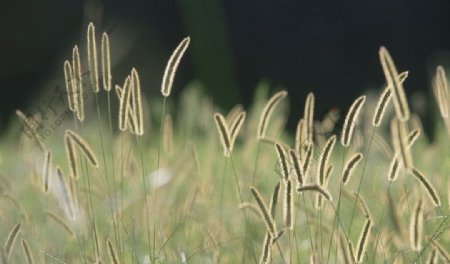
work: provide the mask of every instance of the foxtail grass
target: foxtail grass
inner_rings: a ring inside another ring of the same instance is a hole
[[[254,187],[250,187],[252,193],[259,207],[262,220],[263,220],[266,225],[267,231],[274,238],[277,234],[277,228],[275,224],[274,220],[271,214],[271,212],[264,201],[262,196],[258,190]]]
[[[15,241],[17,237],[22,224],[23,223],[19,222],[12,228],[4,244],[3,249],[3,257],[5,262],[8,263],[9,257],[10,259],[11,252],[15,243]]]
[[[190,37],[185,37],[180,43],[173,52],[167,64],[166,68],[164,72],[162,85],[161,88],[161,92],[164,97],[168,97],[170,95],[172,88],[175,75],[176,72],[181,59],[189,45],[190,41]]]
[[[267,130],[268,125],[273,112],[279,103],[286,97],[287,93],[286,91],[280,91],[272,96],[267,102],[264,107],[261,114],[259,121],[257,138],[260,140],[264,138],[265,138]]]
[[[359,114],[365,102],[366,98],[365,96],[361,96],[355,100],[351,106],[348,112],[344,122],[343,130],[341,140],[341,142],[344,147],[348,147],[352,138],[353,133],[356,122]]]
[[[384,74],[388,85],[392,89],[393,99],[397,117],[400,121],[404,122],[409,120],[410,111],[406,96],[404,91],[403,84],[401,83],[397,69],[391,56],[385,47],[381,47],[379,51],[379,55]]]
[[[28,240],[22,239],[22,247],[28,264],[31,264],[35,263],[34,260],[34,258],[31,251],[27,241]]]
[[[336,124],[340,111],[335,108],[320,117],[314,109],[316,103],[313,93],[308,94],[294,135],[283,132],[287,117],[284,113],[274,113],[287,96],[287,91],[276,92],[267,102],[259,96],[254,108],[245,109],[237,103],[226,115],[197,93],[182,94],[183,109],[169,101],[177,70],[190,42],[189,38],[182,40],[169,59],[161,85],[162,107],[148,111],[146,96],[146,72],[132,68],[118,86],[113,78],[109,34],[102,34],[98,62],[95,29],[91,23],[88,28],[88,45],[74,46],[71,59],[64,61],[64,80],[68,96],[67,111],[72,111],[75,129],[65,122],[53,136],[64,134],[58,141],[42,133],[47,124],[46,115],[17,113],[25,132],[21,146],[26,150],[20,158],[20,170],[1,169],[0,173],[1,219],[13,225],[17,216],[21,217],[25,233],[17,229],[16,239],[22,239],[22,251],[13,248],[14,241],[8,254],[2,255],[11,261],[38,262],[42,260],[63,263],[99,263],[176,262],[181,260],[188,262],[259,263],[302,263],[310,260],[316,263],[359,263],[435,261],[437,256],[446,260],[448,243],[448,220],[446,167],[448,122],[445,116],[446,80],[443,68],[437,68],[433,82],[438,110],[444,119],[438,121],[436,143],[428,141],[421,119],[410,110],[406,99],[401,96],[408,72],[398,73],[386,48],[381,48],[379,54],[387,85],[379,98],[371,98],[370,93],[357,98],[347,113],[341,130]],[[395,108],[391,143],[383,121],[392,117],[388,109],[392,101]],[[6,147],[0,151],[0,165],[7,166],[8,161],[15,158]],[[91,118],[91,101],[87,100],[92,93],[94,97],[98,120]],[[237,191],[233,191],[229,181],[231,165]],[[110,100],[110,91],[114,84],[117,100]],[[108,101],[107,112],[101,103],[105,94]],[[161,114],[160,122],[149,122],[156,114]],[[42,218],[36,208],[45,208]],[[28,150],[32,142],[39,148]],[[373,114],[365,107],[374,105]],[[412,204],[419,199],[423,201],[419,206]],[[236,216],[236,207],[244,219]],[[98,137],[91,135],[92,131],[99,132]],[[22,177],[32,183],[25,185]],[[103,131],[109,124],[109,134]],[[341,144],[336,145],[337,133]],[[267,204],[263,197],[271,197]],[[371,149],[372,140],[377,148]]]

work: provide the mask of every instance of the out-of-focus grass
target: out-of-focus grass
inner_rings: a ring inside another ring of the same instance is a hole
[[[110,262],[106,241],[110,238],[121,263],[259,263],[266,228],[258,212],[250,207],[240,210],[241,202],[234,177],[236,176],[244,202],[256,205],[249,189],[252,185],[259,189],[267,204],[271,198],[274,186],[282,180],[273,143],[256,140],[257,128],[262,109],[269,95],[270,87],[265,83],[261,83],[243,126],[230,158],[224,157],[213,117],[215,112],[227,113],[215,108],[211,100],[202,94],[198,84],[194,83],[185,89],[177,105],[169,99],[165,113],[173,116],[173,138],[166,130],[160,135],[162,98],[152,99],[144,112],[145,134],[141,139],[127,132],[120,132],[114,122],[113,131],[109,130],[107,111],[102,108],[99,122],[94,111],[87,111],[84,125],[74,125],[74,118],[67,118],[43,142],[52,155],[49,194],[43,192],[43,165],[45,154],[35,147],[32,140],[21,133],[19,122],[14,122],[0,144],[0,242],[6,241],[8,234],[16,223],[23,222],[9,260],[10,263],[24,263],[26,259],[18,241],[26,239],[37,263],[92,263],[99,260]],[[371,235],[363,259],[364,263],[403,263],[424,262],[439,244],[444,249],[449,246],[449,195],[448,174],[450,167],[449,130],[439,121],[435,142],[430,142],[422,135],[412,148],[414,166],[423,171],[436,190],[442,203],[440,207],[434,207],[418,181],[410,172],[402,171],[398,180],[390,183],[387,178],[391,157],[381,151],[380,144],[373,135],[384,139],[392,147],[388,126],[392,111],[388,111],[382,126],[376,129],[372,128],[373,98],[369,99],[360,117],[351,147],[345,150],[338,142],[329,163],[335,165],[327,187],[334,199],[331,203],[325,201],[321,211],[314,207],[316,196],[313,192],[295,193],[295,221],[293,230],[287,230],[272,246],[271,263],[309,263],[313,258],[315,263],[343,263],[349,258],[347,248],[349,240],[356,248],[365,220],[364,212],[352,193],[359,191],[359,195],[366,203],[372,219]],[[73,129],[91,146],[100,163],[98,169],[92,168],[80,154],[79,161],[80,177],[76,180],[69,177],[69,165],[66,159],[64,144],[64,129]],[[285,99],[271,117],[266,138],[294,148],[295,138],[284,130],[288,107]],[[410,220],[418,198],[424,201],[424,217],[422,249],[414,252],[410,246]],[[325,141],[333,134],[340,135],[340,127],[323,132],[316,130],[314,158],[305,183],[316,183],[317,161]],[[340,185],[341,174],[345,160],[358,150],[365,156],[345,187]],[[74,220],[69,217],[61,193],[55,170],[57,166],[61,168],[70,191],[76,214]],[[283,186],[274,218],[279,231],[285,228],[282,218]],[[53,122],[34,116],[46,127]],[[160,140],[173,143],[170,151]],[[418,122],[410,122],[410,128],[416,128]],[[303,102],[297,102],[296,107],[303,107]],[[445,252],[439,252],[441,260]],[[99,246],[97,254],[95,239]]]

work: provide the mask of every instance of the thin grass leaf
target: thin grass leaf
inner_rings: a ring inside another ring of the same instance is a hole
[[[173,122],[172,117],[170,114],[166,114],[165,119],[164,117],[163,136],[163,144],[165,152],[170,155],[171,154],[172,154],[174,142]]]
[[[436,250],[438,251],[441,256],[445,259],[447,263],[450,263],[450,255],[449,253],[441,244],[434,240],[431,240],[431,242]]]

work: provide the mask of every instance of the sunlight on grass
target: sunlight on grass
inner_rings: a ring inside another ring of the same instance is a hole
[[[439,66],[433,85],[437,100],[435,111],[442,114],[436,128],[435,141],[431,143],[425,138],[420,120],[410,109],[402,87],[408,73],[398,73],[393,61],[384,46],[379,51],[388,86],[379,99],[361,95],[347,112],[332,110],[324,116],[314,115],[314,93],[309,93],[295,136],[285,132],[289,95],[284,91],[274,91],[263,81],[257,89],[252,106],[247,110],[238,104],[228,112],[218,109],[201,92],[201,85],[194,82],[184,89],[176,105],[169,96],[177,69],[183,71],[182,55],[189,52],[190,37],[183,39],[169,59],[163,79],[160,98],[147,99],[142,92],[138,71],[133,68],[126,80],[115,80],[110,72],[109,37],[102,34],[101,54],[97,56],[95,28],[90,23],[86,59],[75,47],[73,58],[65,62],[63,67],[67,90],[66,101],[55,109],[56,114],[49,117],[34,113],[26,115],[21,112],[0,143],[0,242],[4,244],[2,256],[5,263],[179,263],[419,263],[438,258],[449,261],[449,220],[450,120],[448,115],[449,99],[445,71]],[[79,56],[89,64],[89,73],[82,74]],[[345,120],[343,129],[335,126],[341,113]],[[119,83],[111,93],[111,83]],[[303,102],[295,102],[296,107],[303,106]]]

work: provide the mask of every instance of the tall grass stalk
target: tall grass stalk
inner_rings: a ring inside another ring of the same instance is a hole
[[[337,223],[339,216],[340,218],[341,208],[341,199],[343,188],[343,183],[341,179],[339,179],[339,193],[337,203],[337,214],[335,219],[334,220],[332,229],[331,234],[331,238],[334,238],[333,237],[335,230],[336,226],[338,229]],[[344,148],[344,151],[342,157],[341,167],[341,171],[340,175],[342,175],[344,170],[344,166],[347,152],[347,148]],[[327,262],[325,263],[329,263],[331,250],[332,243],[332,239],[330,239],[329,246],[328,244]]]
[[[101,126],[100,125],[99,130],[99,135],[102,152],[102,159],[104,166],[104,172],[105,177],[103,178],[101,173],[99,169],[98,170],[99,175],[105,185],[107,192],[108,197],[112,223],[113,226],[115,243],[119,246],[120,242],[118,230],[116,220],[114,216],[113,200],[113,196],[110,187],[108,172],[107,161],[106,157],[104,141],[103,134]],[[95,97],[97,113],[98,123],[101,124],[102,122],[98,97],[98,93],[95,93]],[[110,112],[109,91],[108,94],[108,107],[110,130],[110,135],[112,135],[112,129]],[[113,160],[113,151],[109,151],[111,152],[112,162]],[[111,177],[114,179],[114,172]],[[114,168],[114,161],[113,166]],[[115,185],[114,188],[115,190]]]
[[[362,184],[365,174],[365,170],[369,159],[369,155],[373,139],[375,131],[375,127],[373,127],[370,138],[369,139],[369,144],[365,156],[364,154],[365,158],[363,168],[361,174],[360,180],[358,184],[357,192],[357,197],[354,202],[352,208],[352,214],[348,231],[348,236],[350,237],[352,229],[353,220],[354,220],[356,206],[357,202],[358,202]]]
[[[143,193],[145,209],[146,216],[145,218],[147,230],[147,243],[150,256],[152,261],[154,261],[155,257],[156,247],[156,229],[155,227],[158,222],[155,220],[153,231],[153,240],[151,240],[150,232],[149,215],[149,210],[148,205],[149,207],[147,196],[147,188],[146,186],[147,184],[145,179],[147,174],[147,171],[145,167],[142,144],[141,139],[137,134],[136,136],[136,140],[138,145],[140,158],[141,158],[141,167],[142,173],[143,189]],[[156,182],[158,182],[158,173],[159,167],[157,167],[156,178]],[[155,193],[155,197],[157,197],[157,189],[156,187]],[[155,205],[157,205],[157,198],[155,198]]]

